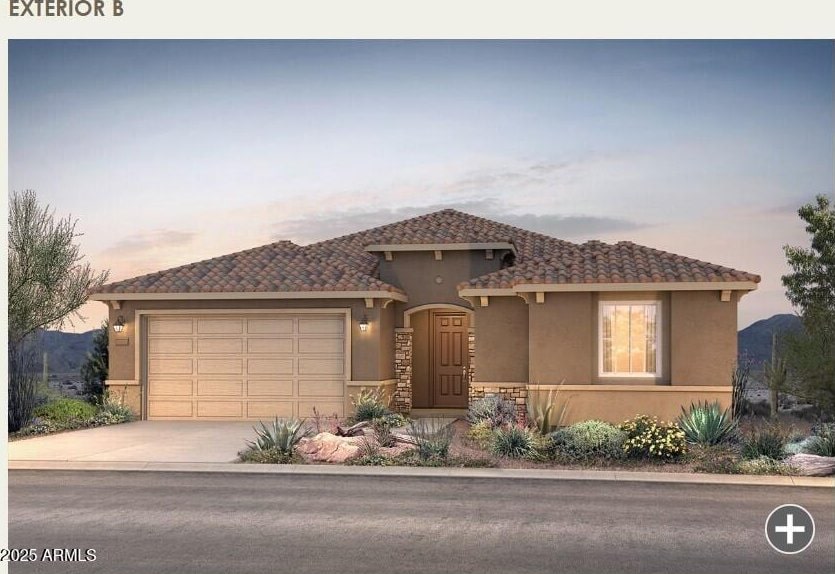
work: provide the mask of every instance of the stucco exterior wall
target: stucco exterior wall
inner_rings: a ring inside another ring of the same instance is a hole
[[[529,347],[528,343],[529,313],[526,303],[520,297],[490,297],[488,307],[476,307],[474,312],[475,340],[475,382],[527,382],[529,377]]]
[[[711,387],[639,385],[626,386],[622,385],[562,385],[556,395],[555,406],[552,412],[557,413],[565,406],[565,417],[562,424],[567,425],[591,419],[597,419],[616,424],[640,414],[657,416],[664,421],[673,421],[680,415],[682,406],[686,408],[693,402],[702,401],[718,401],[723,408],[729,407],[731,399],[731,387]],[[545,400],[551,386],[542,386],[530,385],[528,395],[528,401]]]
[[[739,297],[738,292],[732,292],[730,301],[722,302],[719,291],[679,291],[671,293],[670,329],[671,347],[671,384],[676,385],[731,385],[731,373],[737,358],[737,308]]]
[[[405,290],[409,298],[408,303],[395,302],[396,314],[396,327],[403,327],[403,312],[411,308],[429,304],[446,303],[470,308],[469,304],[458,296],[457,285],[478,276],[498,270],[501,264],[501,257],[504,251],[495,250],[493,259],[487,259],[484,250],[474,251],[443,251],[441,261],[435,260],[433,251],[404,252],[393,252],[391,261],[386,261],[381,257],[379,265],[380,279]],[[441,282],[435,282],[439,277]]]
[[[594,326],[595,328],[592,293],[546,293],[544,303],[531,302],[528,306],[530,336],[530,382],[548,384],[552,383],[581,384],[591,384],[593,373]],[[482,343],[481,334],[477,333],[478,343]]]

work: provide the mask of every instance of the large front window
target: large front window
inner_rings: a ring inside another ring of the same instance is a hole
[[[600,302],[600,347],[601,351],[600,372],[601,376],[660,376],[659,337],[660,307],[659,302]]]

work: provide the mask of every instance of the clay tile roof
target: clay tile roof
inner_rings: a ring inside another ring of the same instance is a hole
[[[697,282],[733,282],[748,281],[758,283],[761,278],[757,275],[623,241],[613,245],[597,241],[590,241],[563,252],[559,257],[536,259],[479,277],[459,285],[459,289],[468,288],[496,288],[507,289],[524,284],[642,283]]]
[[[403,293],[400,289],[363,273],[341,261],[336,261],[309,255],[304,248],[287,241],[281,241],[267,245],[105,285],[101,293],[212,293],[237,292],[349,291],[385,291]]]
[[[511,288],[518,284],[603,283],[632,283],[760,281],[756,275],[625,242],[612,245],[594,240],[580,245],[450,209],[424,215],[305,246],[283,241],[105,285],[100,293],[184,293],[342,291],[384,291],[403,294],[401,289],[377,279],[378,256],[366,251],[368,245],[486,243],[511,243],[516,251],[515,265],[461,284],[459,288]]]

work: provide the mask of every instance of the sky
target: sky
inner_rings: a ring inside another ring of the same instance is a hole
[[[9,190],[31,189],[60,216],[76,217],[84,259],[119,280],[284,239],[305,244],[449,207],[574,241],[629,241],[759,274],[762,284],[739,303],[739,327],[790,309],[779,278],[788,271],[782,246],[809,244],[796,210],[819,194],[835,195],[835,151],[833,147],[833,43],[825,41],[72,41],[12,40],[9,44]],[[67,330],[83,331],[98,326],[106,315],[105,304],[91,301]]]

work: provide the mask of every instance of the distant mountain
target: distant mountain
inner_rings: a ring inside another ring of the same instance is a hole
[[[782,333],[796,331],[800,329],[802,325],[799,317],[792,314],[778,314],[769,318],[758,321],[738,332],[738,356],[740,361],[746,360],[751,361],[753,369],[759,369],[765,361],[771,361],[772,333]]]
[[[35,354],[32,371],[40,373],[43,367],[43,352],[47,352],[47,362],[50,373],[78,373],[86,358],[87,354],[93,347],[93,338],[98,330],[92,330],[84,333],[72,333],[57,331],[41,331],[33,343]]]

